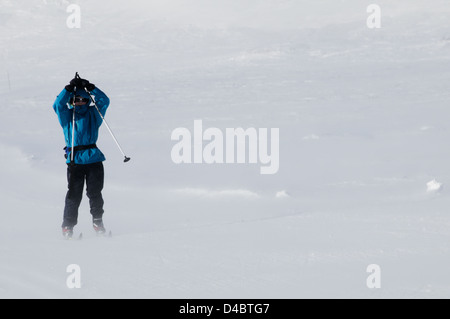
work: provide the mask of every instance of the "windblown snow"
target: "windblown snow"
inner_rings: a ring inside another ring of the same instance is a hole
[[[450,183],[449,85],[450,81],[450,7],[447,0],[376,0],[381,9],[381,28],[367,28],[369,1],[259,0],[188,1],[86,0],[0,0],[0,217],[0,298],[450,298],[450,194],[441,186]],[[92,229],[87,198],[82,203],[76,234],[83,233],[83,240],[63,241],[60,227],[67,188],[63,133],[51,106],[57,95],[77,72],[98,86],[112,99],[106,118],[131,161],[126,164],[106,128],[102,127],[98,144],[107,157],[104,225],[114,233],[112,238],[97,238]],[[175,164],[171,158],[171,132],[180,127],[193,129],[195,120],[202,120],[205,127],[226,128],[280,128],[279,171],[273,175],[260,175],[258,163]],[[81,288],[68,288],[68,265],[79,265]],[[78,4],[80,10],[80,28],[68,28],[69,4]],[[368,265],[379,265],[380,273],[368,272]],[[380,279],[380,288],[370,287],[369,280]]]

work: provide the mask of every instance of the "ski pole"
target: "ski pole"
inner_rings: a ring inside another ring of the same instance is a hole
[[[129,161],[130,161],[131,158],[126,156],[122,148],[116,138],[109,125],[104,117],[101,113],[93,97],[90,93],[86,88],[84,88],[87,93],[90,97],[93,102],[96,109],[103,121],[109,132],[116,144],[120,151],[124,157],[124,161],[125,163]]]
[[[73,107],[73,111],[72,128],[72,139],[71,156],[71,164],[75,163],[74,162],[74,147],[75,129],[75,104]]]
[[[75,106],[75,96],[73,96],[72,100],[73,110],[72,129],[72,138],[71,159],[70,164],[73,165],[74,163],[74,151],[75,145],[74,147],[75,131]],[[76,86],[74,86],[74,94],[76,94]],[[75,77],[79,77],[79,76],[77,71]]]

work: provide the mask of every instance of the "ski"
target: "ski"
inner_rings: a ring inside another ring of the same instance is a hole
[[[75,240],[82,240],[83,238],[83,233],[81,233],[76,237],[74,237],[73,234],[68,234],[63,236],[63,239],[68,241]]]
[[[98,232],[96,233],[97,237],[101,237],[112,238],[112,233],[111,231],[107,232],[106,231],[104,232]]]

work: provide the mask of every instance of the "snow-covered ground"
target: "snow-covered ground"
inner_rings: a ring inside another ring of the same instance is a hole
[[[446,186],[450,181],[450,108],[450,7],[447,0],[376,0],[381,9],[381,29],[367,28],[368,6],[375,1],[345,0],[219,0],[151,0],[76,0],[0,0],[0,298],[450,298],[450,196]],[[60,231],[66,186],[63,134],[52,108],[55,97],[77,72],[105,91],[112,100],[107,119],[131,161],[126,164],[104,126],[98,144],[106,155],[105,225],[114,232],[113,238],[97,238],[93,233],[87,200],[83,201],[76,233],[83,232],[83,241],[62,241]],[[171,131],[182,126],[193,131],[194,120],[202,120],[204,128],[280,128],[280,169],[275,175],[260,175],[260,164],[174,164],[171,158]],[[68,29],[66,8],[73,2],[81,7],[81,29]],[[81,266],[81,289],[68,289],[66,268],[73,263]],[[381,289],[367,288],[368,266],[376,263],[381,269]]]

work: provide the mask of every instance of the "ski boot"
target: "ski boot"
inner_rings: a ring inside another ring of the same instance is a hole
[[[94,218],[93,221],[93,227],[97,235],[101,236],[105,235],[106,231],[106,230],[103,224],[102,218]]]
[[[72,239],[73,235],[73,227],[67,226],[63,227],[62,228],[62,234],[64,238],[65,239],[67,240]]]

